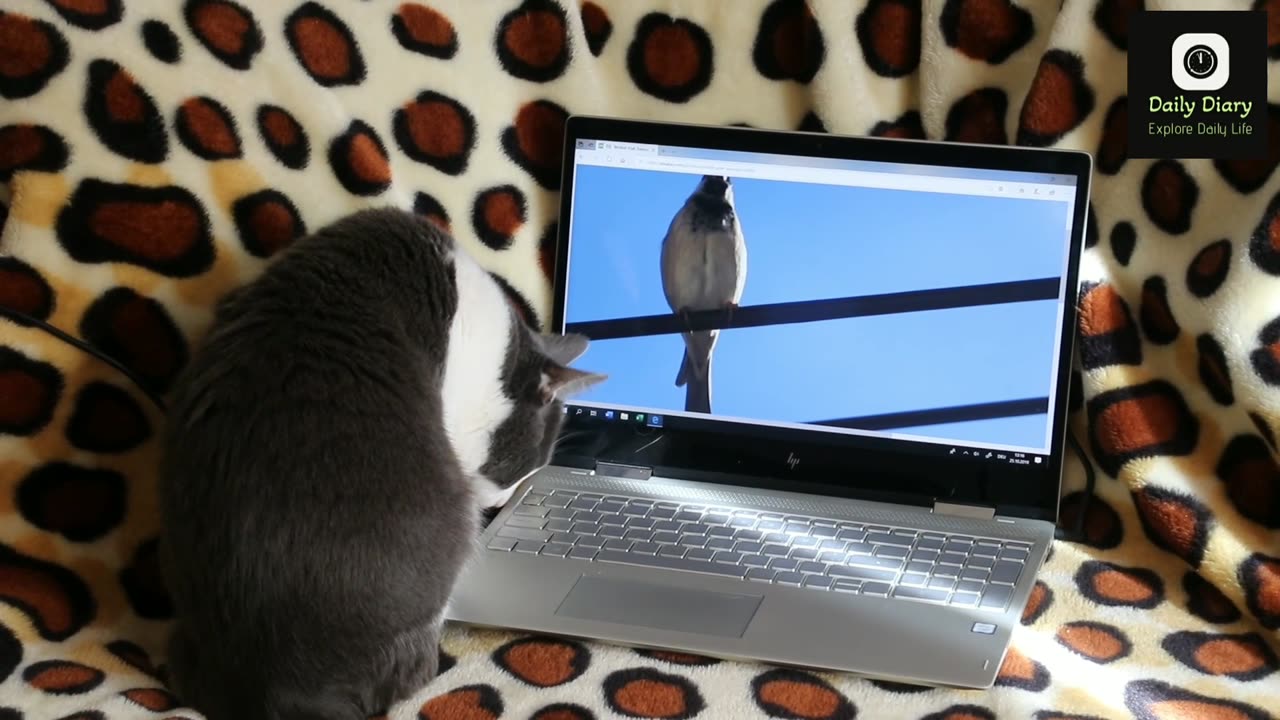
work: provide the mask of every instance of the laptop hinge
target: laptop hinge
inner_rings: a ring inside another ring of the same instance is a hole
[[[597,461],[594,472],[599,475],[635,480],[648,480],[652,473],[651,468],[610,462]]]
[[[933,513],[943,515],[979,519],[993,519],[995,514],[994,508],[984,506],[952,503],[940,501],[935,501],[933,508]]]

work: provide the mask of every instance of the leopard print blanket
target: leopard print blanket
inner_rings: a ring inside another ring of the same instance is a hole
[[[519,634],[450,628],[442,645],[443,674],[388,714],[395,719],[778,718],[1102,718],[1263,720],[1280,712],[1280,478],[1276,447],[1280,407],[1280,104],[1269,105],[1270,147],[1266,157],[1237,161],[1127,159],[1126,51],[1128,16],[1143,0],[705,0],[315,0],[6,0],[0,10],[0,171],[3,217],[0,301],[97,345],[162,392],[188,357],[220,295],[259,273],[273,254],[307,231],[361,206],[391,204],[413,209],[449,228],[499,277],[532,323],[547,318],[562,125],[569,112],[958,141],[1068,147],[1094,152],[1097,170],[1082,273],[1079,358],[1071,421],[1100,477],[1094,502],[1084,503],[1082,462],[1068,459],[1063,524],[1083,523],[1080,539],[1056,544],[991,692],[944,690]],[[163,417],[116,371],[37,329],[0,322],[0,719],[198,718],[163,683],[163,642],[172,610],[156,571],[156,433]],[[1272,102],[1280,95],[1280,1],[1215,0],[1219,8],[1267,8]]]

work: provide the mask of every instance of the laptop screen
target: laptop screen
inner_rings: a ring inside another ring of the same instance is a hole
[[[593,338],[583,366],[609,375],[609,380],[572,399],[567,413],[658,428],[696,419],[874,438],[938,452],[1027,465],[1040,464],[1053,446],[1053,408],[1067,399],[1057,396],[1064,312],[1075,295],[1067,280],[1077,179],[1069,175],[849,160],[577,138],[572,157],[562,329]]]

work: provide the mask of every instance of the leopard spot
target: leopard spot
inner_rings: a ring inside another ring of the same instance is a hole
[[[1275,0],[1254,0],[1252,10],[1268,10],[1268,4],[1273,7],[1267,12],[1266,31],[1266,41],[1268,49],[1268,54],[1271,59],[1280,59],[1280,11],[1274,10]]]
[[[1023,105],[1016,140],[1019,145],[1041,147],[1052,145],[1081,124],[1094,108],[1096,95],[1084,78],[1084,63],[1079,55],[1059,48],[1045,52]]]
[[[188,348],[184,337],[164,307],[156,300],[142,296],[130,288],[115,287],[102,294],[89,306],[80,322],[81,335],[104,353],[125,365],[149,390],[164,393],[188,360]]]
[[[516,233],[527,220],[528,209],[524,195],[513,185],[502,185],[487,189],[479,193],[474,201],[472,213],[472,223],[474,231],[485,244],[496,250],[502,250],[510,247]]]
[[[49,128],[41,125],[19,124],[0,127],[0,182],[9,182],[17,172],[30,171],[51,173],[60,171],[65,167],[69,158],[68,146],[61,136]]]
[[[751,682],[753,696],[757,705],[771,717],[797,719],[852,720],[856,715],[856,708],[846,697],[825,681],[809,673],[786,669],[774,669],[756,676]]]
[[[1124,633],[1114,626],[1095,622],[1079,621],[1065,624],[1057,631],[1056,638],[1059,643],[1081,656],[1099,664],[1107,664],[1128,656],[1132,651],[1132,644]]]
[[[166,712],[181,706],[174,696],[167,691],[157,688],[137,688],[124,691],[121,695],[130,702],[153,712]]]
[[[685,720],[699,714],[705,707],[705,702],[695,685],[684,677],[662,673],[648,668],[634,668],[616,671],[608,675],[603,682],[605,701],[613,711],[629,717],[642,718],[662,718],[672,720]]]
[[[719,664],[721,660],[705,656],[673,651],[641,649],[635,651],[639,656],[658,660],[676,665],[689,666],[708,666]]]
[[[1275,654],[1258,633],[1224,634],[1189,631],[1180,631],[1165,636],[1161,643],[1162,648],[1181,663],[1197,671],[1208,675],[1229,677],[1236,680],[1246,682],[1259,680],[1275,673],[1280,664]]]
[[[592,55],[598,57],[603,51],[605,45],[612,35],[613,25],[606,11],[596,3],[586,0],[581,4],[580,13],[589,51]]]
[[[1119,50],[1127,50],[1130,20],[1133,13],[1144,10],[1144,0],[1099,0],[1094,10],[1093,17],[1094,24],[1111,43]]]
[[[1271,631],[1280,628],[1280,557],[1274,557],[1255,552],[1242,562],[1237,573],[1239,581],[1243,588],[1247,606],[1263,626]]]
[[[684,103],[700,93],[709,86],[714,71],[712,39],[705,29],[687,19],[676,19],[664,13],[653,12],[646,15],[638,22],[634,37],[627,51],[627,65],[630,76],[640,90],[659,99],[674,103]]]
[[[855,21],[855,32],[864,60],[869,68],[878,75],[891,78],[905,77],[915,72],[920,63],[922,10],[920,0],[870,0]]]
[[[1259,333],[1259,339],[1261,347],[1254,349],[1250,354],[1251,363],[1256,373],[1267,383],[1271,385],[1280,385],[1280,316],[1265,325]]]
[[[22,662],[24,652],[22,643],[7,626],[0,625],[0,682],[7,680]]]
[[[1232,243],[1225,238],[1209,244],[1202,249],[1189,264],[1186,275],[1187,288],[1195,297],[1208,298],[1221,287],[1229,272],[1232,255]]]
[[[30,97],[41,91],[50,81],[67,67],[70,55],[68,43],[62,34],[50,23],[14,13],[0,12],[0,75],[0,97],[12,100]]]
[[[506,154],[520,167],[531,175],[538,184],[549,190],[559,190],[561,177],[561,156],[563,152],[564,127],[569,114],[565,108],[549,101],[539,100],[522,105],[518,111],[513,125],[506,128],[502,136],[502,146]]]
[[[1234,404],[1234,392],[1225,353],[1220,343],[1208,332],[1197,337],[1197,349],[1199,354],[1198,371],[1201,381],[1212,398],[1221,405],[1228,406]]]
[[[75,405],[67,424],[66,435],[69,441],[74,447],[90,452],[107,454],[125,452],[136,448],[151,436],[152,430],[149,419],[129,392],[109,383],[94,381],[84,386],[75,399]]]
[[[23,680],[31,686],[49,694],[66,695],[88,693],[102,684],[106,677],[103,671],[74,662],[57,660],[35,662],[23,671]]]
[[[1081,541],[1086,544],[1101,549],[1110,549],[1118,546],[1123,538],[1123,523],[1117,512],[1100,496],[1080,491],[1069,494],[1060,502],[1060,516],[1061,526],[1065,528],[1083,527]],[[1083,520],[1079,515],[1084,512]]]
[[[817,73],[824,59],[825,47],[821,31],[806,3],[801,0],[774,0],[765,8],[756,31],[752,47],[752,57],[755,68],[764,77],[771,80],[792,80],[807,85]]]
[[[1096,167],[1099,172],[1108,175],[1114,175],[1120,171],[1128,157],[1128,132],[1129,116],[1127,96],[1122,96],[1113,102],[1108,109],[1104,122],[1102,134],[1096,154]]]
[[[62,376],[53,365],[29,357],[11,348],[0,346],[0,433],[19,436],[34,435],[50,422],[62,395],[64,384]]]
[[[988,709],[970,704],[956,704],[926,716],[920,720],[996,720],[995,714]]]
[[[1139,311],[1141,326],[1149,341],[1158,345],[1166,345],[1172,343],[1180,334],[1181,328],[1173,314],[1168,298],[1167,284],[1162,276],[1153,276],[1145,280],[1142,288],[1141,303]]]
[[[1154,571],[1139,567],[1125,567],[1101,561],[1088,561],[1081,565],[1075,576],[1076,587],[1087,598],[1098,604],[1106,606],[1121,606],[1148,609],[1155,607],[1164,599],[1163,582]]]
[[[579,705],[568,703],[556,703],[538,709],[532,716],[530,720],[595,720],[595,715],[589,710]]]
[[[1187,607],[1192,614],[1210,623],[1221,624],[1234,622],[1240,618],[1241,614],[1237,607],[1215,586],[1195,572],[1187,572],[1183,577],[1182,582],[1184,590],[1188,596]]]
[[[11,256],[0,257],[0,306],[12,309],[39,320],[47,320],[52,313],[55,301],[52,288],[39,272],[23,261]],[[4,432],[4,422],[0,419],[0,432]],[[23,320],[13,319],[14,323],[25,324]]]
[[[1043,581],[1037,580],[1033,588],[1027,604],[1024,609],[1020,619],[1021,624],[1028,626],[1035,623],[1053,603],[1053,593]]]
[[[137,83],[131,74],[115,62],[97,58],[89,63],[83,105],[83,111],[94,134],[109,150],[128,159],[144,163],[158,163],[166,159],[168,152],[168,137],[163,120],[153,98]]]
[[[940,15],[940,25],[943,38],[947,45],[968,57],[994,65],[1002,63],[1027,44],[1034,36],[1034,22],[1029,12],[1007,0],[946,0]]]
[[[125,518],[126,478],[112,470],[87,468],[59,461],[40,466],[29,473],[17,486],[15,499],[20,513],[26,521],[43,530],[60,534],[74,542],[89,542],[102,538],[118,526]]]
[[[164,583],[160,569],[157,539],[151,539],[144,542],[136,549],[130,563],[119,571],[119,579],[125,595],[134,611],[139,617],[156,620],[172,619],[173,611],[172,602]]]
[[[949,109],[945,121],[945,140],[953,142],[1007,145],[1008,137],[1005,128],[1005,119],[1008,107],[1007,95],[1000,88],[988,87],[975,90],[957,100]]]
[[[115,640],[106,645],[107,650],[114,656],[126,664],[149,676],[158,677],[159,673],[152,663],[150,657],[144,649],[134,643],[127,640]]]
[[[1280,275],[1280,193],[1277,193],[1268,204],[1261,219],[1251,236],[1249,250],[1250,258],[1259,269],[1271,275]]]
[[[232,214],[241,241],[247,251],[258,258],[269,258],[307,233],[306,226],[293,202],[285,195],[275,190],[265,189],[237,199],[232,207]]]
[[[211,161],[241,157],[241,143],[232,114],[224,105],[209,97],[197,97],[186,100],[179,108],[175,123],[178,137],[185,147],[200,158]]]
[[[1105,391],[1091,398],[1087,404],[1093,454],[1099,464],[1108,474],[1115,476],[1124,464],[1137,458],[1157,456],[1180,456],[1189,454],[1194,448],[1199,435],[1199,421],[1190,411],[1178,388],[1163,380],[1154,380],[1143,384]]]
[[[87,178],[79,184],[56,221],[57,238],[64,249],[73,259],[83,263],[127,262],[170,277],[191,277],[202,273],[212,266],[215,254],[209,220],[203,207],[190,191],[177,186],[153,187],[112,183]]]
[[[458,39],[456,31],[450,20],[440,12],[428,6],[418,3],[406,2],[401,4],[392,18],[392,31],[397,40],[405,49],[438,59],[450,59],[458,52]]]
[[[202,45],[221,62],[234,69],[245,70],[249,68],[255,55],[262,50],[264,40],[260,29],[253,15],[246,7],[230,0],[188,0],[184,6],[184,17],[191,32]]]
[[[307,1],[292,12],[285,21],[285,34],[292,52],[307,74],[318,84],[325,88],[349,85],[357,85],[365,79],[366,68],[359,46],[347,25],[334,13],[318,3]]]
[[[76,574],[64,567],[20,554],[6,546],[0,544],[0,603],[8,604],[27,614],[40,636],[49,641],[62,641],[74,635],[93,620],[97,609],[86,583]]]
[[[571,58],[571,45],[568,33],[568,18],[560,5],[550,0],[524,0],[518,7],[508,13],[500,20],[495,39],[496,51],[502,67],[510,74],[519,79],[537,82],[547,82],[555,79],[563,74]]]
[[[166,23],[156,20],[146,20],[141,27],[141,33],[144,45],[152,56],[164,63],[171,64],[178,62],[182,55],[182,46],[178,37]]]
[[[1272,176],[1280,162],[1280,105],[1270,103],[1267,108],[1268,113],[1266,135],[1268,139],[1268,147],[1266,153],[1261,155],[1227,159],[1216,159],[1213,164],[1219,173],[1230,186],[1239,192],[1246,194],[1251,193],[1263,187]],[[1273,17],[1280,16],[1280,10],[1272,11]]]
[[[590,661],[590,652],[579,643],[564,640],[534,637],[514,640],[497,649],[492,656],[495,663],[516,678],[535,687],[551,687],[568,683],[582,675]]]
[[[259,132],[271,153],[285,166],[295,170],[304,168],[309,162],[310,147],[309,138],[299,122],[284,108],[273,105],[263,105],[258,108],[256,116]]]
[[[123,9],[121,0],[46,0],[64,20],[77,27],[88,30],[99,30],[119,22],[123,15]]]
[[[1078,324],[1080,335],[1080,356],[1083,369],[1090,370],[1111,365],[1137,365],[1142,363],[1142,346],[1138,331],[1128,304],[1110,283],[1084,283],[1080,291]]]
[[[417,215],[432,222],[444,232],[451,234],[450,218],[448,213],[438,200],[426,193],[418,192],[415,196],[413,207],[413,212]]]
[[[1148,485],[1132,493],[1139,519],[1147,535],[1156,546],[1175,554],[1194,567],[1198,567],[1203,558],[1213,519],[1208,509],[1194,498],[1182,492],[1153,485]]]
[[[1149,218],[1160,229],[1172,235],[1178,235],[1187,232],[1191,226],[1192,213],[1200,195],[1199,187],[1179,161],[1166,159],[1156,161],[1149,169],[1142,181],[1141,194],[1143,206]]]
[[[1110,242],[1113,254],[1118,262],[1123,266],[1128,266],[1136,246],[1136,231],[1131,222],[1122,221],[1113,226],[1110,238]]]
[[[924,130],[920,113],[914,109],[905,112],[895,120],[877,122],[870,130],[868,134],[875,137],[880,137],[902,139],[915,139],[922,140],[927,138]]]
[[[1043,665],[1027,656],[1016,648],[1009,648],[995,679],[995,685],[1005,687],[1012,687],[1037,692],[1042,691],[1049,686],[1050,676],[1048,671]]]
[[[476,684],[459,687],[426,701],[420,709],[418,715],[420,720],[495,720],[504,714],[504,704],[498,691],[489,685]]]
[[[433,91],[424,91],[396,111],[393,120],[394,138],[407,156],[416,161],[424,163],[448,175],[459,175],[467,168],[469,155],[476,141],[476,124],[473,115],[458,101]]]
[[[1273,530],[1280,529],[1280,468],[1270,450],[1258,435],[1242,434],[1234,437],[1227,445],[1216,467],[1216,475],[1225,483],[1227,494],[1235,508],[1242,516]]]
[[[390,165],[386,148],[381,139],[369,125],[359,120],[353,120],[345,131],[331,142],[328,154],[329,163],[339,181],[348,192],[361,196],[372,196],[380,194],[389,187],[392,179]]]
[[[1158,680],[1146,679],[1129,682],[1125,687],[1124,699],[1127,709],[1139,720],[1236,720],[1272,720],[1272,716],[1259,708],[1243,703],[1199,694]]]

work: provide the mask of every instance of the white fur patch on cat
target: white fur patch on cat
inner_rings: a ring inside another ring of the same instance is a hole
[[[442,393],[445,431],[464,471],[477,485],[477,494],[496,496],[497,487],[479,473],[488,458],[491,436],[512,411],[513,403],[503,392],[502,373],[511,332],[512,315],[507,299],[498,285],[470,256],[458,250],[453,257],[457,291],[457,309],[450,326]]]

